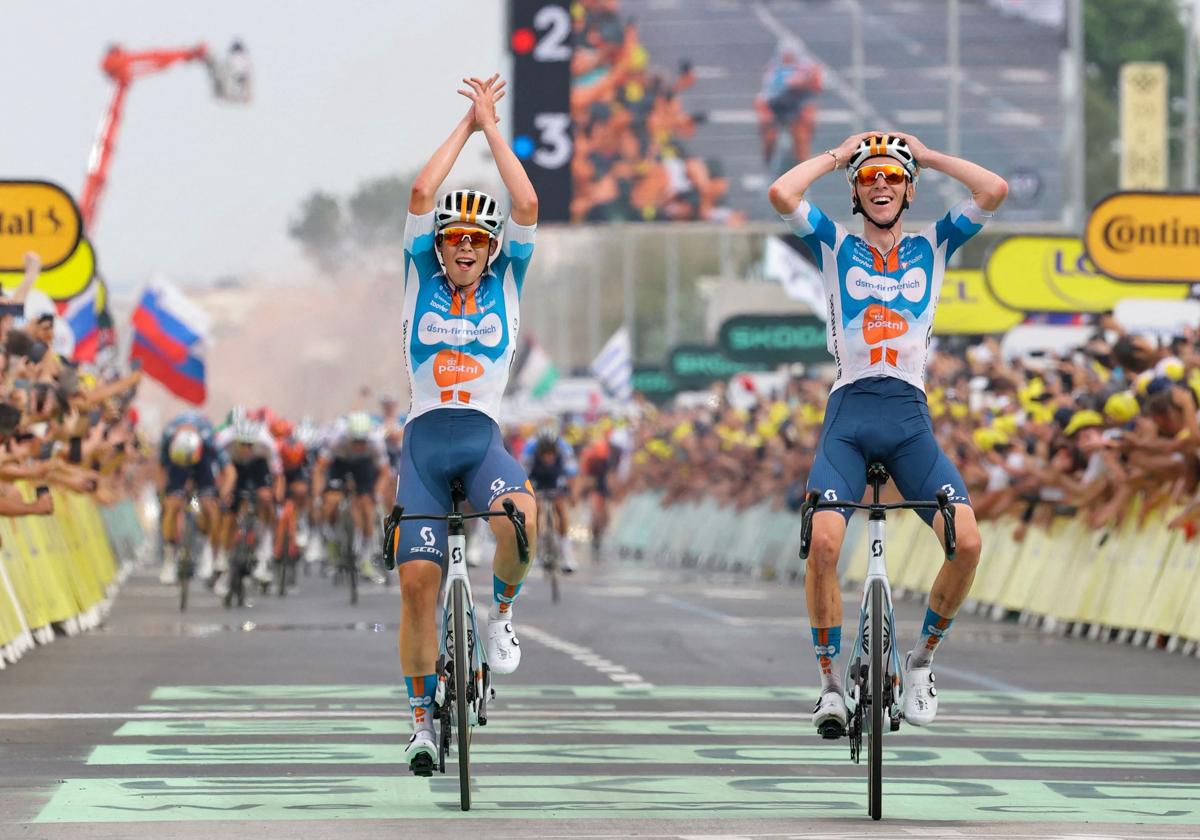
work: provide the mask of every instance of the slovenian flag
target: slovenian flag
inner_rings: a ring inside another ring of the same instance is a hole
[[[74,348],[71,354],[73,362],[91,362],[95,360],[99,346],[100,330],[97,310],[99,286],[95,278],[84,291],[69,300],[62,309],[61,316],[70,328],[74,341]]]
[[[203,354],[209,326],[209,318],[203,310],[187,298],[177,287],[162,280],[154,280],[144,292],[132,318],[134,331],[130,359],[140,361],[147,375],[157,380],[178,397],[194,404],[202,404],[206,398],[206,376]]]

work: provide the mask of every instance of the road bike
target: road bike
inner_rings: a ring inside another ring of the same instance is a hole
[[[357,528],[353,514],[353,508],[356,496],[356,485],[352,477],[347,477],[344,481],[340,479],[331,479],[326,488],[327,492],[341,492],[332,530],[332,537],[328,556],[334,565],[334,584],[345,581],[349,590],[349,603],[353,605],[357,604],[359,575],[354,547]]]
[[[238,512],[235,527],[235,535],[229,559],[229,587],[223,598],[224,607],[230,608],[236,600],[237,607],[245,606],[245,580],[250,574],[255,565],[258,536],[257,529],[257,501],[254,491],[244,490],[238,495]]]
[[[557,604],[560,599],[560,581],[562,574],[562,539],[557,528],[559,516],[554,502],[566,493],[562,488],[541,491],[537,493],[539,547],[538,558],[550,587],[552,602]]]
[[[177,579],[180,590],[180,612],[186,611],[188,601],[190,582],[197,564],[195,560],[199,541],[208,537],[200,532],[198,521],[200,513],[200,505],[198,497],[193,492],[187,498],[180,512],[177,533],[180,541],[176,555],[176,569]]]
[[[451,510],[449,514],[405,514],[402,507],[395,505],[383,524],[384,539],[383,564],[390,572],[395,566],[395,544],[399,523],[413,520],[446,521],[448,526],[448,566],[442,587],[442,621],[436,670],[438,684],[435,696],[438,754],[437,762],[416,760],[412,769],[416,775],[431,776],[435,769],[444,775],[446,758],[451,748],[453,730],[457,751],[461,810],[470,810],[470,752],[472,727],[487,725],[487,702],[494,697],[485,647],[481,640],[466,564],[467,542],[464,524],[468,520],[502,516],[508,518],[515,530],[519,559],[524,564],[529,563],[529,548],[523,515],[509,499],[504,501],[503,510],[463,513],[459,507],[467,497],[462,482],[456,479],[451,484]]]
[[[868,511],[868,567],[860,609],[858,629],[845,672],[845,701],[849,718],[845,734],[849,735],[851,759],[856,765],[861,759],[864,732],[868,740],[868,811],[873,820],[880,820],[882,815],[882,740],[885,724],[893,732],[900,728],[903,710],[903,691],[902,666],[897,645],[891,587],[887,576],[885,528],[887,511],[933,509],[942,513],[946,558],[953,561],[956,550],[954,511],[945,490],[937,492],[936,501],[909,501],[885,504],[880,502],[880,489],[890,479],[886,468],[881,463],[870,463],[867,478],[872,490],[872,503],[866,504],[823,497],[819,489],[810,490],[802,507],[801,560],[807,560],[812,541],[812,517],[817,510],[855,509]],[[841,738],[840,726],[834,724],[821,730],[822,738]]]

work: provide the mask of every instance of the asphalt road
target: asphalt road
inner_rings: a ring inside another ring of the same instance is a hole
[[[407,706],[395,651],[398,596],[395,588],[368,587],[355,608],[325,579],[311,577],[289,598],[260,597],[244,610],[229,613],[203,592],[182,617],[173,594],[144,570],[129,578],[104,629],[85,636],[59,639],[0,674],[0,838],[162,838],[166,837],[375,838],[403,836],[572,837],[1042,837],[1143,838],[1200,836],[1200,704],[1195,691],[1200,666],[1195,658],[1045,635],[1034,629],[962,615],[937,658],[942,714],[933,728],[887,735],[883,823],[866,818],[866,767],[851,765],[846,744],[818,740],[808,722],[816,681],[801,587],[609,560],[566,581],[562,603],[551,605],[545,584],[534,578],[516,613],[526,658],[518,674],[500,680],[489,723],[475,734],[474,811],[459,812],[456,773],[427,780],[409,776],[400,756],[407,737]],[[924,607],[911,600],[898,605],[902,643],[910,644]],[[487,604],[490,578],[476,569],[477,592]],[[858,595],[847,592],[848,615]]]

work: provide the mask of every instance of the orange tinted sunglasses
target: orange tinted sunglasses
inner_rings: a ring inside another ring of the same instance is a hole
[[[458,247],[464,239],[469,239],[472,246],[476,248],[486,247],[491,240],[491,234],[483,230],[459,228],[447,228],[438,233],[441,242],[448,244],[452,247]]]
[[[904,183],[908,177],[906,170],[899,165],[887,164],[861,166],[855,173],[855,177],[858,183],[863,186],[870,186],[875,182],[878,175],[882,174],[887,185],[898,185]]]

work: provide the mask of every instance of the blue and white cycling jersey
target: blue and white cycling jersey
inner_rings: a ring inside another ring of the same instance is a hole
[[[781,217],[811,250],[821,273],[829,312],[827,345],[837,364],[837,375],[830,392],[863,378],[881,376],[898,377],[924,392],[924,378],[935,313],[947,263],[956,250],[980,230],[990,216],[969,198],[916,234],[905,234],[886,256],[824,214],[819,208],[802,200],[794,213]]]
[[[499,404],[508,380],[520,326],[519,298],[533,251],[536,226],[522,226],[509,219],[504,228],[504,239],[497,256],[474,291],[464,296],[446,279],[435,250],[435,216],[433,212],[421,215],[408,214],[405,229],[405,295],[402,322],[402,338],[409,376],[412,402],[407,421],[438,408],[475,409],[498,421]]]

